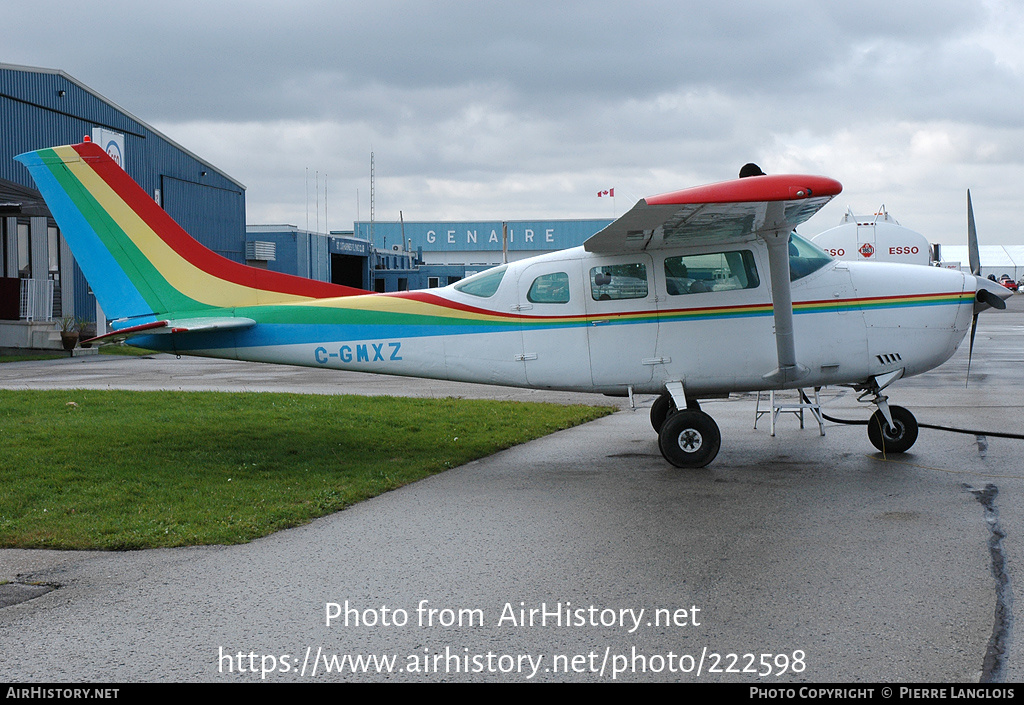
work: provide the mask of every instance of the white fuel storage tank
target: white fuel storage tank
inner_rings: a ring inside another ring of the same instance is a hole
[[[867,216],[855,214],[848,209],[840,225],[823,232],[811,239],[816,245],[831,255],[843,260],[911,263],[927,266],[931,264],[931,254],[928,241],[923,235],[902,226],[886,212],[884,206],[878,212]]]

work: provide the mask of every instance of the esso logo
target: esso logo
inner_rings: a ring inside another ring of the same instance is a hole
[[[919,253],[919,248],[916,246],[897,246],[889,248],[889,255],[915,255]]]
[[[834,257],[843,257],[845,254],[845,249],[841,248],[827,248],[823,251]]]
[[[117,165],[123,167],[121,151],[117,142],[111,140],[106,147],[106,151],[108,155]]]
[[[858,250],[861,255],[866,258],[872,257],[874,253],[874,247],[869,243],[864,243]]]

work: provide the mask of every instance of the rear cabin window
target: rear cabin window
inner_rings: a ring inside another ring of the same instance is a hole
[[[461,281],[454,286],[455,290],[471,295],[486,298],[492,296],[497,290],[508,267],[503,265],[499,267],[481,272]]]
[[[648,294],[648,283],[646,267],[643,263],[628,263],[591,268],[590,273],[592,298],[597,301],[646,298]]]
[[[533,282],[527,294],[527,301],[534,303],[546,303],[561,304],[568,303],[570,299],[569,292],[569,278],[567,273],[559,272],[539,276]]]
[[[678,295],[756,288],[760,285],[752,251],[734,251],[730,252],[709,253],[665,258],[664,265],[667,294]]]

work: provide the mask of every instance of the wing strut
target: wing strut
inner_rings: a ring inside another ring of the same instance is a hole
[[[796,361],[792,297],[790,282],[789,239],[792,226],[786,221],[783,204],[776,202],[768,203],[763,227],[758,229],[758,236],[766,242],[768,249],[778,361],[779,368],[763,376],[766,380],[783,387],[809,375],[809,369]]]

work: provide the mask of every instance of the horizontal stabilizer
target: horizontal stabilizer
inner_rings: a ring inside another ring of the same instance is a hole
[[[161,320],[118,330],[83,342],[103,344],[118,342],[137,335],[208,332],[219,330],[244,329],[256,325],[256,321],[250,318],[238,317],[195,317],[197,318],[173,319]]]

